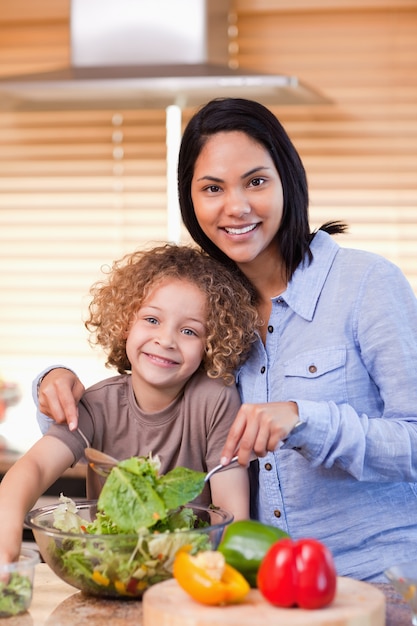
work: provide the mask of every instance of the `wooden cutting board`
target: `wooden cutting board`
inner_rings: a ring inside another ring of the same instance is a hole
[[[196,602],[181,589],[175,580],[169,580],[151,587],[143,596],[143,626],[256,626],[260,624],[286,626],[385,626],[385,597],[380,590],[366,583],[339,576],[337,583],[337,591],[335,599],[328,607],[309,611],[297,608],[283,609],[272,606],[264,600],[258,590],[252,589],[242,604],[219,607],[204,606]]]

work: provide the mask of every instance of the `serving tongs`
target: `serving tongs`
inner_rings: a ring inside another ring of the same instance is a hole
[[[91,447],[87,439],[80,429],[78,427],[78,432],[83,438],[87,445],[85,449],[85,456],[90,467],[100,476],[107,477],[113,468],[118,465],[119,461],[113,457],[96,449]],[[215,473],[226,467],[225,465],[219,464],[206,474],[204,482],[208,482]],[[231,459],[230,463],[238,462],[238,457],[236,456]]]
[[[85,456],[90,467],[98,474],[102,476],[107,477],[110,472],[119,462],[117,459],[101,451],[90,446],[90,444],[87,438],[80,428],[77,428],[77,431],[83,439],[86,445],[84,452]]]

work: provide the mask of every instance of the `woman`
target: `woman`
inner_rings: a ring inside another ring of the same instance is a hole
[[[312,233],[308,223],[308,191],[304,168],[291,141],[276,117],[259,103],[238,98],[209,101],[190,121],[182,138],[178,171],[180,204],[184,222],[194,240],[213,257],[241,272],[243,280],[249,280],[264,326],[247,362],[236,372],[242,403],[224,447],[221,460],[226,464],[237,448],[240,464],[247,464],[253,451],[260,457],[258,511],[260,521],[277,525],[295,537],[312,536],[324,542],[333,553],[339,574],[369,581],[386,581],[383,572],[392,563],[417,559],[417,301],[408,282],[398,268],[378,255],[340,247],[329,235],[346,230],[343,224],[331,223]],[[49,373],[40,389],[40,406],[58,420],[76,423],[76,412],[69,388],[75,384],[73,374]]]

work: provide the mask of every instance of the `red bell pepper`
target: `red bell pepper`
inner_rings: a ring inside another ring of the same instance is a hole
[[[284,607],[297,606],[306,609],[315,609],[323,607],[331,603],[335,596],[337,577],[333,557],[328,548],[318,541],[313,539],[302,539],[295,541],[288,539],[281,539],[271,546],[260,565],[257,578],[257,586],[264,598],[275,606]]]

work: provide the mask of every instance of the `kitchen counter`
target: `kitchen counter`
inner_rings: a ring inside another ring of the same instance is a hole
[[[132,600],[121,601],[115,600],[108,600],[85,595],[76,589],[59,579],[44,562],[36,566],[35,573],[33,597],[31,605],[26,613],[4,620],[4,626],[73,626],[79,624],[87,624],[91,626],[142,626],[142,601]]]
[[[88,624],[88,626],[106,626],[110,623],[114,626],[142,626],[142,602],[135,600],[128,600],[124,601],[100,599],[84,595],[58,578],[46,564],[42,563],[36,566],[33,599],[29,611],[21,615],[4,620],[4,626],[74,626],[74,624]],[[411,611],[390,584],[378,584],[377,587],[382,590],[386,597],[387,606],[386,615],[386,626],[411,626]]]

